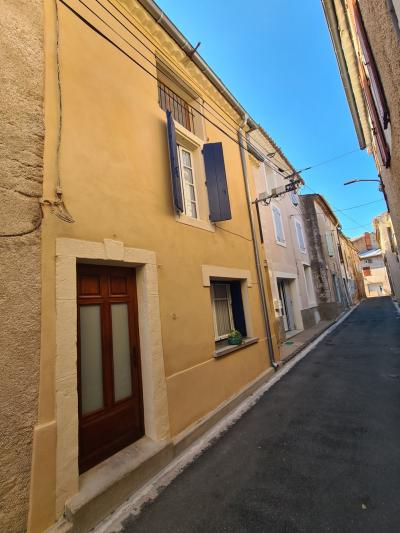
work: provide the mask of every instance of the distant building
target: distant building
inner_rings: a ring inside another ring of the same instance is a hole
[[[399,242],[400,234],[400,103],[399,95],[400,77],[400,0],[322,0],[325,13],[337,59],[342,80],[361,149],[367,149],[374,156],[376,167],[385,187],[385,193],[393,221],[393,226]],[[359,179],[364,176],[354,176]]]
[[[339,248],[338,248],[341,261],[341,268],[344,285],[346,290],[346,294],[351,305],[357,303],[361,298],[365,297],[365,291],[363,278],[360,261],[357,250],[349,238],[340,231],[338,232],[339,238]]]
[[[397,300],[400,300],[400,268],[398,248],[395,234],[394,233],[392,221],[389,213],[386,212],[374,218],[373,222],[375,229],[377,241],[382,251],[383,258],[386,268],[393,294],[394,294]]]
[[[366,297],[389,296],[392,292],[382,250],[379,247],[376,237],[374,233],[366,232],[359,237],[352,239],[353,244],[358,251],[363,275]]]
[[[342,265],[339,236],[340,224],[326,200],[319,194],[300,195],[300,198],[311,262],[311,266],[315,289],[318,309],[321,319],[330,320],[337,316],[353,302],[348,294],[346,276]]]

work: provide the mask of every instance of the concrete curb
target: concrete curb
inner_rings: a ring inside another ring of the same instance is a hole
[[[311,339],[309,344],[284,363],[280,368],[270,379],[244,400],[228,414],[215,424],[215,426],[205,433],[196,441],[127,500],[108,517],[91,530],[96,533],[116,533],[121,531],[125,520],[131,515],[138,515],[145,504],[155,499],[165,487],[169,485],[177,476],[231,427],[249,410],[255,405],[264,394],[306,356],[327,336],[331,333],[348,318],[359,305],[358,303],[334,322],[315,338]]]

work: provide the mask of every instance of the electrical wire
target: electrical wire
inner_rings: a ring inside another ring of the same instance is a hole
[[[64,0],[57,0],[61,3],[75,15],[82,22],[117,49],[126,57],[155,80],[158,81],[158,77],[148,70],[138,61],[130,55],[111,39],[73,8]],[[150,61],[151,65],[156,68],[156,66],[121,35],[90,8],[81,0],[79,0],[88,10],[98,18],[117,35],[132,48],[148,61]],[[211,120],[198,110],[195,109],[198,114],[236,144],[240,146],[239,141],[232,137],[220,126]],[[299,173],[317,167],[354,152],[357,150],[353,150],[353,151],[342,154],[330,159],[305,168],[296,172]],[[366,227],[365,225],[361,225],[351,217],[341,210],[335,208],[337,212],[343,213],[347,218],[355,223],[360,227]],[[264,161],[279,174],[286,179],[287,177],[270,165],[268,161]],[[309,187],[306,184],[305,187],[315,194],[318,194]],[[252,153],[246,146],[242,146],[247,152]]]
[[[354,223],[361,228],[369,228],[369,226],[360,224],[343,210],[339,209],[331,204],[330,204],[335,211],[341,213]],[[310,187],[308,185],[304,184],[305,188],[309,189],[313,194],[319,194]]]
[[[264,147],[254,139],[250,141],[246,138],[247,144],[259,151],[270,168],[286,179],[295,175],[329,163],[338,159],[359,151],[359,148],[338,155],[329,159],[304,168],[297,171],[296,170],[288,176],[284,176],[282,172],[291,172],[287,170],[280,171],[279,167],[269,164],[268,159],[276,156],[263,153]],[[109,24],[103,19],[82,0],[77,0],[117,35],[154,68],[158,67],[153,62],[123,37]],[[101,7],[144,47],[155,57],[154,51],[133,32],[120,20],[99,0],[95,0]],[[229,131],[236,135],[237,131],[232,124],[228,123],[226,119],[207,102],[203,99],[203,104],[207,106],[218,115],[218,117],[209,110],[205,110],[218,120],[222,120]],[[148,38],[120,9],[108,0],[108,2],[119,14],[123,16],[126,21],[136,30],[140,32],[143,37]],[[179,84],[176,79],[163,72],[163,75],[168,79],[179,86],[187,94],[186,88]],[[169,70],[170,66],[158,56],[155,58]],[[207,119],[196,107],[192,105],[193,109],[207,120]],[[214,102],[225,114],[229,117],[227,113],[218,103]],[[194,84],[198,86],[198,84],[193,78],[189,76],[190,81]],[[156,49],[162,52],[160,48],[154,45]],[[186,76],[187,75],[183,70],[179,68]]]
[[[346,211],[355,209],[369,205],[375,204],[380,202],[384,202],[385,201],[384,198],[378,200],[366,203],[361,204],[347,208],[344,208],[340,210],[342,211]]]
[[[148,70],[139,62],[131,56],[122,48],[84,17],[73,8],[64,0],[57,0],[62,4],[76,16],[80,20],[93,31],[112,45],[126,57],[155,80],[158,81],[158,77]],[[220,126],[211,120],[198,110],[196,108],[196,112],[233,142],[239,146],[241,146],[238,140],[231,136]],[[244,150],[251,154],[251,151],[244,145],[242,145]],[[127,42],[126,40],[111,28],[123,40]],[[129,46],[134,47],[128,42]]]

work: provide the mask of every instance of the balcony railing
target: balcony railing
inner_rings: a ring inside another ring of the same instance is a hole
[[[166,111],[169,110],[175,120],[188,130],[194,133],[194,115],[193,110],[186,101],[179,96],[163,83],[158,80],[158,86],[159,104],[162,109]]]

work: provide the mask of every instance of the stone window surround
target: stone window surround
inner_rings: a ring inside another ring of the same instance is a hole
[[[201,265],[202,273],[202,278],[203,286],[210,290],[211,284],[211,280],[241,280],[242,299],[248,339],[254,340],[253,326],[251,316],[251,310],[248,289],[252,287],[251,273],[249,270],[234,268],[211,265]],[[218,349],[214,354],[214,356],[219,356]],[[210,311],[211,309],[211,295],[210,293]]]
[[[77,329],[76,266],[77,262],[132,267],[136,267],[137,281],[138,311],[144,407],[145,435],[154,441],[160,442],[170,437],[166,383],[163,356],[159,303],[156,255],[154,251],[125,247],[122,242],[109,239],[99,242],[65,238],[57,238],[56,243],[56,409],[57,433],[56,474],[56,511],[58,516],[63,512],[65,501],[79,491],[78,450],[78,428],[79,424],[77,384]]]

